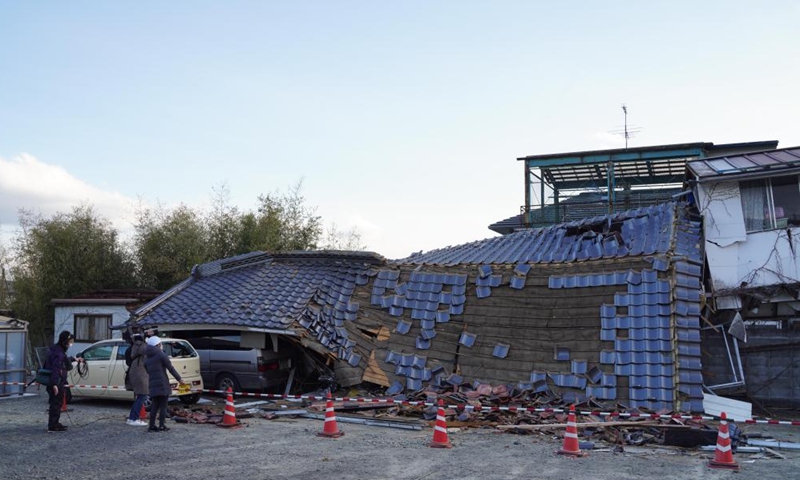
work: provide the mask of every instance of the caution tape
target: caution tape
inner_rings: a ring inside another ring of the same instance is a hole
[[[66,384],[62,386],[68,388],[93,389],[103,389],[122,390],[126,390],[126,386],[114,385],[99,385],[77,384]],[[0,385],[21,386],[26,387],[31,385],[44,386],[44,385],[38,382],[26,383],[28,382],[0,382]],[[180,394],[195,392],[200,393],[204,390],[197,389],[181,390]]]
[[[718,421],[718,417],[703,415],[665,414],[634,412],[605,412],[593,410],[576,410],[575,414],[607,417],[656,419],[671,420],[707,420]],[[464,411],[471,411],[508,412],[557,413],[568,414],[570,410],[562,408],[552,408],[513,406],[491,406],[464,404],[453,404],[446,407]],[[332,397],[332,401],[363,403],[381,403],[406,406],[436,406],[436,402],[400,400],[389,398],[343,397]],[[292,400],[326,400],[327,396],[315,395],[291,395],[247,392],[232,392],[239,397],[247,397]],[[760,424],[800,426],[800,421],[744,419],[734,419],[728,416],[727,421],[749,424]],[[124,386],[76,385],[64,385],[69,388],[102,389],[124,389]],[[212,389],[191,389],[186,392],[194,393],[227,394],[227,391]],[[25,386],[29,384],[22,382],[0,382],[0,385],[18,385]]]
[[[718,420],[718,417],[701,415],[663,414],[632,412],[618,412],[580,411],[576,410],[575,414],[608,417],[638,418],[655,419],[710,420]],[[569,414],[569,409],[513,406],[490,406],[463,404],[455,404],[446,406],[464,411],[506,411],[514,413],[520,412],[557,413]],[[332,397],[333,401],[364,403],[383,403],[408,406],[436,406],[436,402],[399,400],[388,398],[340,397]],[[326,396],[304,395],[289,395],[245,392],[234,392],[235,396],[281,399],[292,399],[325,400]],[[736,421],[740,423],[800,426],[800,421],[762,420],[751,419],[737,420],[728,417],[727,421]],[[209,389],[203,389],[202,393],[222,394],[226,393],[225,391]]]

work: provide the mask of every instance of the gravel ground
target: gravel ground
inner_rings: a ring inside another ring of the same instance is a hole
[[[492,429],[477,429],[449,433],[452,449],[429,449],[433,429],[413,431],[338,422],[345,437],[334,439],[317,437],[323,422],[310,419],[245,419],[246,428],[229,430],[207,425],[169,423],[171,432],[147,433],[145,427],[127,426],[124,421],[130,405],[125,402],[78,400],[70,405],[72,412],[62,414],[62,422],[70,427],[68,432],[46,434],[46,394],[0,399],[0,479],[138,479],[234,478],[251,479],[293,478],[314,479],[495,479],[516,478],[579,479],[635,479],[658,476],[666,479],[729,478],[733,472],[707,469],[708,453],[655,447],[629,448],[622,454],[594,451],[587,458],[573,459],[555,455],[562,442],[557,438],[499,433]],[[745,454],[736,454],[736,460],[742,467],[736,478],[781,479],[800,478],[800,452],[781,450],[789,458],[781,460]],[[745,425],[743,430],[765,432],[785,441],[800,442],[800,427]]]

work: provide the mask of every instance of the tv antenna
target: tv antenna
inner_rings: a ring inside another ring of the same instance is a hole
[[[622,104],[621,108],[622,108],[624,116],[624,124],[622,128],[619,128],[610,132],[615,135],[620,135],[624,137],[625,143],[625,149],[629,148],[628,147],[628,141],[643,129],[631,126],[630,129],[627,123],[627,117],[628,113],[626,104]]]

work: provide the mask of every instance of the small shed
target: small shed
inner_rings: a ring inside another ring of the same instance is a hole
[[[133,289],[123,290],[101,290],[69,298],[55,299],[51,300],[51,304],[54,308],[54,343],[61,331],[68,330],[75,336],[75,343],[68,353],[73,355],[95,342],[112,338],[116,335],[111,327],[120,325],[129,319],[131,313],[142,305],[159,296],[163,292],[154,290]]]
[[[28,328],[29,323],[12,317],[0,316],[0,382],[16,382],[21,383],[25,382],[27,371],[25,365],[25,359],[27,358]],[[0,397],[16,394],[22,394],[24,390],[23,385],[10,385],[0,384]]]

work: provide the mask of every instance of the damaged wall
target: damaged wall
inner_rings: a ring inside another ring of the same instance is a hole
[[[632,215],[620,238],[637,238],[629,244],[633,251],[670,252],[665,256],[621,256],[603,241],[616,236],[588,235],[590,228],[556,230],[557,237],[546,237],[543,250],[530,263],[458,264],[464,258],[493,258],[492,247],[481,243],[479,255],[474,249],[436,252],[431,256],[403,261],[375,269],[368,284],[354,292],[360,306],[356,320],[346,327],[360,336],[359,348],[373,349],[362,354],[368,361],[364,379],[389,387],[389,393],[417,390],[429,382],[441,386],[478,382],[562,396],[569,402],[591,398],[654,410],[702,411],[702,384],[700,334],[702,257],[698,222],[689,220],[679,208],[680,216],[656,218]],[[563,259],[569,256],[570,248],[559,249],[559,244],[586,247],[583,261],[554,261],[553,250]],[[501,238],[505,252],[514,251],[512,235]],[[385,340],[378,340],[368,329],[390,332]],[[450,266],[425,264],[430,259],[448,259]],[[664,213],[663,206],[653,210]]]
[[[748,330],[748,341],[739,343],[746,388],[732,390],[731,393],[745,394],[750,401],[769,407],[788,407],[797,408],[800,404],[800,329],[779,329],[774,325],[757,326],[749,325]],[[712,331],[704,331],[703,336],[703,375],[709,385],[731,382],[733,378],[728,353],[721,335]]]
[[[708,261],[710,277],[715,291],[730,291],[744,286],[748,288],[800,281],[800,228],[785,228],[765,231],[746,233],[738,182],[706,182],[697,185],[698,207],[704,218],[705,251]]]
[[[373,340],[375,364],[385,373],[385,384],[396,391],[420,389],[426,382],[443,385],[477,381],[560,395],[573,402],[592,397],[655,410],[675,408],[679,402],[685,410],[701,408],[700,375],[699,294],[678,306],[682,313],[673,316],[672,276],[677,270],[658,272],[644,258],[619,261],[597,261],[580,264],[535,265],[522,277],[516,266],[493,266],[487,275],[488,289],[482,291],[480,267],[394,271],[393,279],[373,287],[371,305],[361,308],[353,327],[369,318],[369,328],[384,327],[392,332],[385,341]],[[433,311],[444,312],[438,304],[422,312],[406,305],[417,305],[408,296],[416,297],[417,289],[430,290],[440,298],[451,296],[446,284],[434,287],[432,283],[411,281],[415,277],[430,279],[447,276],[466,278],[463,313],[437,321]],[[410,318],[431,312],[430,320]],[[385,293],[389,290],[405,292],[404,296]],[[366,299],[367,292],[356,292],[357,297]],[[390,271],[378,270],[378,276],[387,276]],[[673,340],[680,345],[675,353]]]

